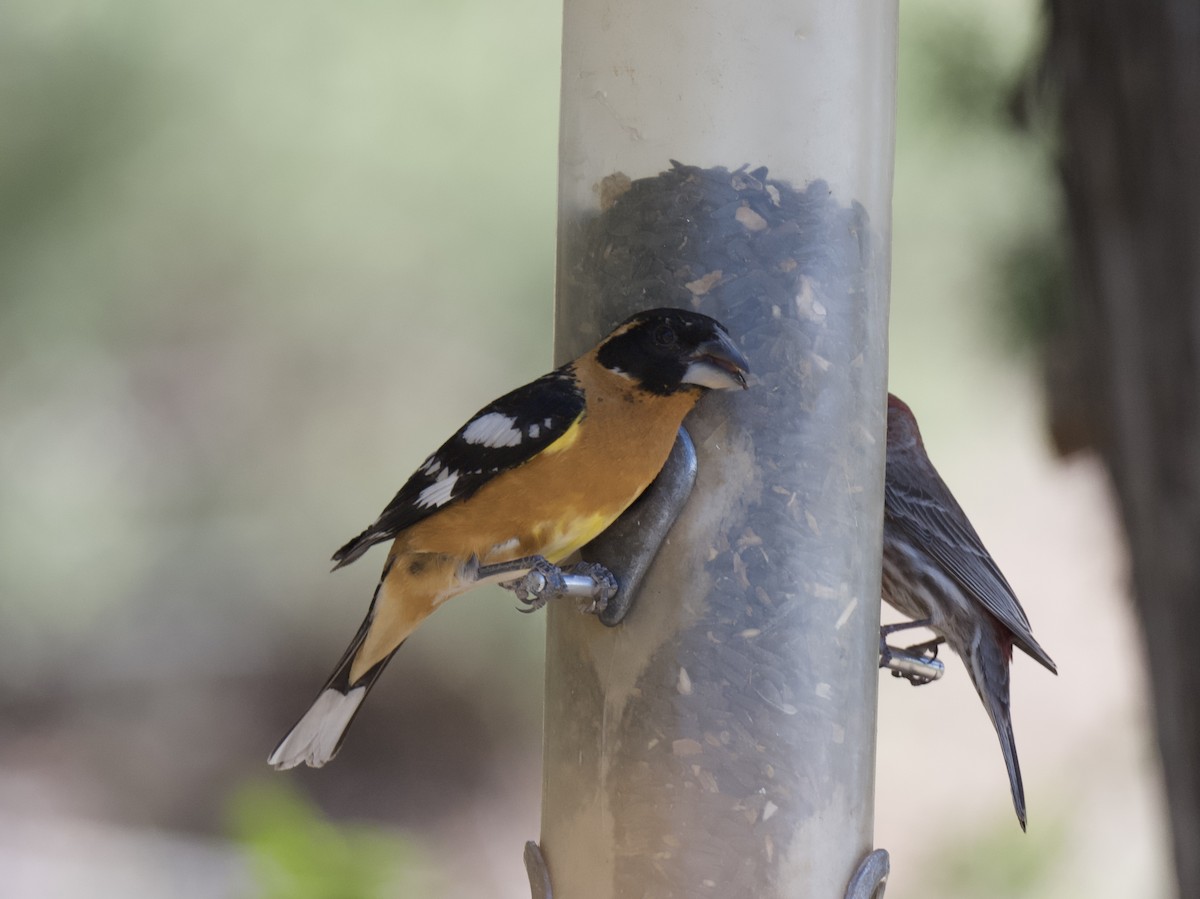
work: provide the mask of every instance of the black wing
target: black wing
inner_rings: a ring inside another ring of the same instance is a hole
[[[902,468],[890,468],[885,479],[885,513],[898,528],[926,550],[945,572],[959,584],[969,596],[974,597],[1011,632],[1017,645],[1050,670],[1057,672],[1054,663],[1033,637],[1030,624],[1012,589],[950,492],[935,471],[926,471],[919,484],[903,477]],[[947,510],[956,510],[958,515],[947,514]]]
[[[413,474],[371,526],[334,553],[335,569],[351,563],[374,544],[395,538],[401,532],[449,504],[466,499],[494,477],[529,460],[560,438],[584,413],[585,400],[570,364],[506,394],[482,409],[420,466]]]

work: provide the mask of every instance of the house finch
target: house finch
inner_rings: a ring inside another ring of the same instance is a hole
[[[916,420],[906,403],[888,394],[883,544],[882,597],[888,604],[915,621],[911,626],[925,626],[939,637],[930,646],[944,641],[962,660],[997,733],[1008,772],[1015,810],[1023,831],[1026,825],[1025,800],[1010,716],[1009,668],[1014,644],[1055,674],[1056,665],[1032,636],[1030,624],[1013,591],[926,454]]]

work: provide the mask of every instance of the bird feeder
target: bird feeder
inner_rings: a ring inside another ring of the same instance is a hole
[[[697,450],[696,486],[644,579],[629,615],[613,628],[563,602],[552,604],[548,621],[541,854],[555,899],[843,896],[872,843],[890,220],[897,10],[894,2],[796,0],[733,5],[713,0],[566,0],[564,19],[555,354],[559,364],[583,351],[628,314],[657,305],[696,309],[722,321],[752,364],[753,380],[748,391],[707,395],[685,423]]]

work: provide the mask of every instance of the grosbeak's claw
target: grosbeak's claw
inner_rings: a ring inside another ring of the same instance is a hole
[[[567,582],[561,569],[540,557],[531,558],[529,569],[523,576],[501,584],[501,586],[512,591],[520,602],[528,608],[518,610],[527,613],[535,612],[545,606],[550,600],[566,594],[568,590]]]
[[[610,570],[601,564],[581,562],[571,568],[570,573],[573,577],[586,578],[592,582],[591,595],[582,594],[580,608],[584,613],[598,615],[604,612],[609,602],[618,593],[619,585],[616,578]]]

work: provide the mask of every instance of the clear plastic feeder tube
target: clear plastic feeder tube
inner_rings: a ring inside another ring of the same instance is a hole
[[[640,309],[665,305],[697,309],[722,320],[751,362],[755,379],[747,392],[709,394],[686,423],[700,459],[697,485],[625,621],[610,630],[565,602],[549,609],[541,844],[557,899],[628,897],[839,897],[872,843],[888,277],[897,12],[894,0],[760,2],[567,0],[564,19],[556,355],[560,362],[586,349],[619,320]]]

